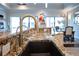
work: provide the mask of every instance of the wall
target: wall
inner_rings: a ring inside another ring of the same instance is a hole
[[[75,30],[75,36],[74,34],[75,40],[79,40],[79,25],[75,24],[74,19],[75,21],[74,17],[74,13],[79,10],[79,8],[77,8],[68,13],[72,14],[71,15],[71,19],[68,19],[68,26],[73,26],[74,32]]]
[[[6,24],[5,28],[6,26],[5,30],[7,30],[7,11],[1,4],[0,6],[0,15],[3,15],[4,17],[4,19]]]

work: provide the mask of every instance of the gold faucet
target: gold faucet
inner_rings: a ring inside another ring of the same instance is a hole
[[[39,30],[38,23],[35,17],[31,15],[25,15],[21,17],[20,18],[20,47],[23,43],[23,38],[22,34],[23,36],[23,31],[22,26],[23,28],[23,22],[24,18],[28,17],[32,17],[35,23],[34,27],[35,25],[35,29],[38,33]]]

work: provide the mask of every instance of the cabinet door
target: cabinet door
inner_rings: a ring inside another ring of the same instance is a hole
[[[0,57],[2,54],[2,46],[0,46]]]
[[[3,45],[2,50],[2,54],[3,56],[7,54],[8,52],[9,54],[10,48],[10,42],[9,42],[5,45]]]

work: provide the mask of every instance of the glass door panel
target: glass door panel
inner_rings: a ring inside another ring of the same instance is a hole
[[[46,27],[49,28],[50,26],[50,17],[46,17],[44,18],[46,25]]]
[[[25,17],[27,18],[24,18],[23,23],[23,31],[27,30],[29,27],[29,17]]]
[[[30,17],[30,28],[35,28],[35,24],[34,19]]]
[[[65,25],[64,18],[62,17],[55,17],[55,34],[59,34],[58,33],[63,31],[65,27],[64,23]]]
[[[17,28],[20,24],[19,25],[20,21],[20,17],[10,17],[10,22],[11,26],[10,24],[11,32],[12,33],[16,33]]]
[[[51,29],[51,35],[52,35],[56,34],[54,32],[54,24],[55,26],[54,21],[54,17],[51,17],[50,20],[50,24],[49,22]]]
[[[55,23],[54,25],[55,21],[54,23],[54,17],[45,17],[44,19],[46,24],[46,28],[51,28],[51,35],[52,35],[56,34],[54,33],[54,29]]]

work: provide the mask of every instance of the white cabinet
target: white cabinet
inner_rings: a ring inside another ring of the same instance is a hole
[[[0,47],[0,56],[4,56],[8,54],[10,51],[10,42],[6,43],[8,44],[2,45]]]

